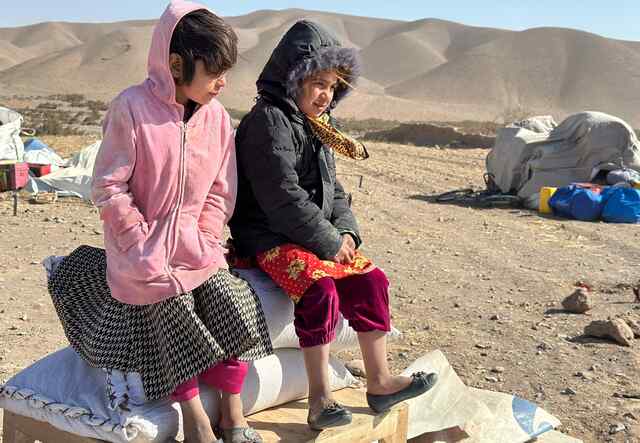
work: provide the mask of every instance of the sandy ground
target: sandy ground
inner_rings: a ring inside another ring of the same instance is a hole
[[[486,150],[438,150],[386,144],[370,144],[371,159],[365,162],[339,161],[339,174],[345,186],[353,191],[355,209],[365,241],[364,252],[385,269],[392,283],[393,322],[405,333],[402,340],[390,346],[390,362],[398,370],[430,350],[441,348],[467,385],[516,394],[539,404],[562,420],[562,431],[588,441],[640,441],[640,402],[615,395],[638,392],[640,341],[627,348],[610,342],[582,337],[583,329],[591,321],[625,314],[640,319],[640,305],[635,304],[631,286],[637,283],[640,232],[637,226],[579,222],[539,216],[536,212],[507,209],[480,209],[431,203],[426,195],[471,185],[480,187]],[[0,205],[0,378],[4,380],[43,356],[67,344],[49,297],[40,261],[46,256],[67,254],[79,244],[102,245],[102,228],[95,208],[74,200],[61,200],[51,205],[32,205],[22,200],[18,217],[13,217],[7,193]],[[578,280],[591,284],[597,305],[589,315],[570,315],[559,310],[561,300],[570,293]],[[54,138],[46,140],[55,147],[86,145],[78,140]],[[627,430],[610,435],[610,426],[624,423]],[[565,395],[569,387],[575,394]]]

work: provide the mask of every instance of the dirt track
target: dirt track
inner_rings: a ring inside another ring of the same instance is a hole
[[[538,404],[563,420],[563,431],[586,441],[640,441],[640,402],[613,397],[638,390],[640,340],[627,349],[608,342],[580,337],[590,320],[625,314],[640,318],[630,286],[638,282],[639,232],[637,226],[587,223],[543,217],[533,212],[507,209],[477,209],[431,203],[426,195],[471,185],[481,187],[485,150],[438,150],[386,144],[369,144],[372,158],[363,163],[339,162],[340,180],[353,192],[355,209],[365,241],[364,251],[386,270],[392,283],[393,322],[406,336],[391,347],[391,362],[396,369],[406,366],[412,360],[432,349],[441,348],[467,385],[517,394]],[[52,205],[32,205],[21,201],[19,217],[12,217],[10,200],[2,200],[0,210],[0,380],[4,380],[40,357],[67,344],[46,290],[44,272],[39,263],[46,255],[65,254],[81,243],[101,245],[101,227],[95,208],[68,199]],[[597,305],[590,316],[565,314],[558,310],[560,300],[571,292],[576,281],[588,282],[594,289]],[[625,423],[628,430],[610,436],[610,424]],[[50,139],[52,145],[68,143],[67,139]],[[560,393],[570,387],[576,395]],[[363,176],[362,188],[358,188],[359,175]],[[499,381],[487,381],[486,377],[496,377]]]

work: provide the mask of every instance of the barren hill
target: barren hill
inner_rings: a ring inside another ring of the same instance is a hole
[[[280,11],[264,10],[228,19],[238,32],[240,39],[241,59],[230,77],[230,86],[221,99],[229,107],[248,109],[255,94],[255,81],[262,67],[283,33],[298,19],[307,18],[318,21],[331,29],[347,45],[360,49],[365,65],[364,77],[357,92],[340,110],[341,114],[361,118],[374,117],[399,120],[454,119],[497,119],[506,109],[518,107],[535,112],[553,113],[559,118],[568,113],[588,109],[605,111],[622,117],[640,127],[640,42],[625,42],[575,30],[552,28],[529,29],[521,32],[475,27],[434,19],[407,22],[292,9]],[[127,86],[141,81],[146,75],[146,58],[154,21],[128,21],[113,23],[93,24],[54,22],[21,27],[0,29],[0,95],[23,94],[77,93],[107,100]]]

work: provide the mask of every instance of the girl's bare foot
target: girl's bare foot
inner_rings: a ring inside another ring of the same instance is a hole
[[[209,418],[206,413],[198,395],[195,398],[181,403],[183,419],[183,427],[185,443],[211,443],[217,440],[213,432]]]
[[[231,394],[223,392],[221,399],[221,419],[219,425],[222,429],[229,429],[243,427],[247,427],[248,424],[243,414],[243,408],[240,394]]]

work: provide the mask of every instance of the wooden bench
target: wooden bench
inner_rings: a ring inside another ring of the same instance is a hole
[[[248,419],[251,426],[258,430],[265,442],[292,442],[353,443],[370,443],[377,440],[383,443],[403,443],[407,441],[408,418],[408,406],[403,403],[383,414],[375,415],[366,404],[365,395],[362,389],[347,388],[335,393],[336,400],[349,407],[353,414],[353,421],[350,425],[326,430],[320,433],[309,430],[306,422],[307,410],[306,400],[293,402],[252,415]],[[5,410],[3,424],[3,443],[31,443],[38,441],[45,443],[100,443],[100,440],[74,435],[61,431],[46,423],[22,416],[17,415]]]

